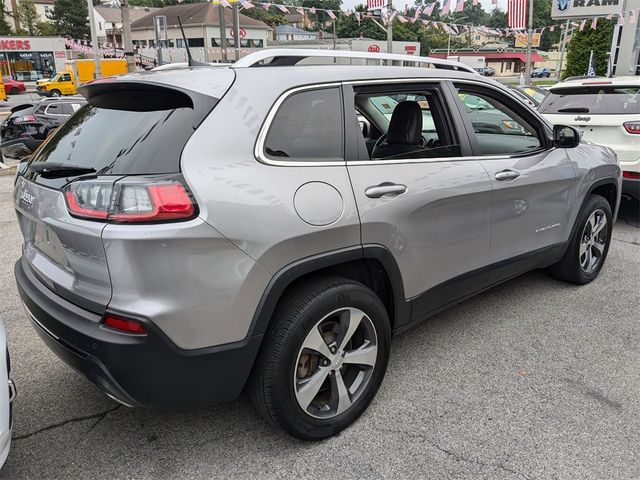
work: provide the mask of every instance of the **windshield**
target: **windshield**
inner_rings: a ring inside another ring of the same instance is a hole
[[[640,115],[640,86],[599,86],[584,86],[568,88],[559,88],[552,90],[540,107],[540,112],[548,114],[567,114],[584,113],[610,115]]]
[[[388,121],[390,121],[394,110],[397,104],[406,100],[419,102],[418,103],[421,108],[423,119],[422,132],[435,132],[435,126],[430,109],[428,101],[424,95],[413,95],[399,94],[390,96],[389,95],[374,97],[370,97],[369,100],[378,111],[383,114]]]

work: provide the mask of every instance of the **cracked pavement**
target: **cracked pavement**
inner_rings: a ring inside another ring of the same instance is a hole
[[[0,263],[1,319],[6,323],[14,378],[18,386],[12,448],[0,479],[71,479],[330,478],[378,479],[385,478],[484,479],[628,479],[640,477],[640,280],[640,215],[637,204],[626,205],[617,224],[607,263],[598,281],[582,288],[557,282],[542,272],[532,272],[464,302],[394,339],[388,373],[376,399],[358,422],[338,436],[319,443],[298,442],[259,419],[245,396],[232,403],[196,410],[144,410],[121,407],[56,358],[37,337],[22,310],[13,280],[13,263],[19,256],[21,240],[11,205],[12,178],[0,176]]]

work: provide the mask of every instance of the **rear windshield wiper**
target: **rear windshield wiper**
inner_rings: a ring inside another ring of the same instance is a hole
[[[39,173],[44,177],[63,177],[67,176],[88,174],[97,172],[94,168],[70,164],[53,162],[39,162],[37,163],[33,163],[29,165],[28,170]]]
[[[589,108],[583,107],[569,107],[565,108],[559,109],[556,111],[560,112],[565,113],[589,113]]]

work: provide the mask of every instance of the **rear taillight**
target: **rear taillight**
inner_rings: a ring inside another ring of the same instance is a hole
[[[181,182],[176,180],[140,179],[134,177],[115,183],[109,183],[102,181],[79,181],[69,184],[65,189],[65,197],[68,209],[71,215],[79,218],[106,221],[116,223],[139,223],[177,221],[191,219],[197,214],[196,205],[188,190]]]
[[[36,117],[33,115],[23,115],[25,116],[21,116],[15,117],[14,122],[15,124],[32,123],[36,123],[37,121]]]
[[[630,121],[632,122],[627,122],[623,123],[623,125],[626,131],[631,134],[640,134],[640,121]]]
[[[640,180],[640,172],[624,171],[623,172],[623,178],[634,179]]]
[[[146,335],[148,332],[146,327],[143,323],[136,320],[122,318],[107,314],[102,321],[103,325],[109,328],[125,333],[141,335]]]

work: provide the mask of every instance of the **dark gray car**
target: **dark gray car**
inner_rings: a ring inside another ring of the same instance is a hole
[[[81,90],[89,102],[56,132],[29,163],[22,164],[15,183],[15,208],[24,239],[23,255],[14,268],[20,294],[39,336],[58,356],[84,374],[109,396],[129,406],[184,407],[233,400],[245,387],[262,415],[301,439],[320,439],[337,433],[355,421],[372,400],[385,375],[392,337],[457,302],[530,270],[547,267],[554,277],[577,284],[592,282],[604,266],[620,198],[621,170],[611,149],[583,142],[573,127],[552,126],[503,87],[451,62],[433,60],[433,68],[363,65],[296,65],[329,56],[397,60],[399,56],[299,50],[267,50],[247,56],[232,67],[196,67],[128,75],[85,85]],[[487,102],[518,127],[512,131],[477,131],[462,99],[472,97]],[[395,102],[390,117],[379,107],[391,97]]]

